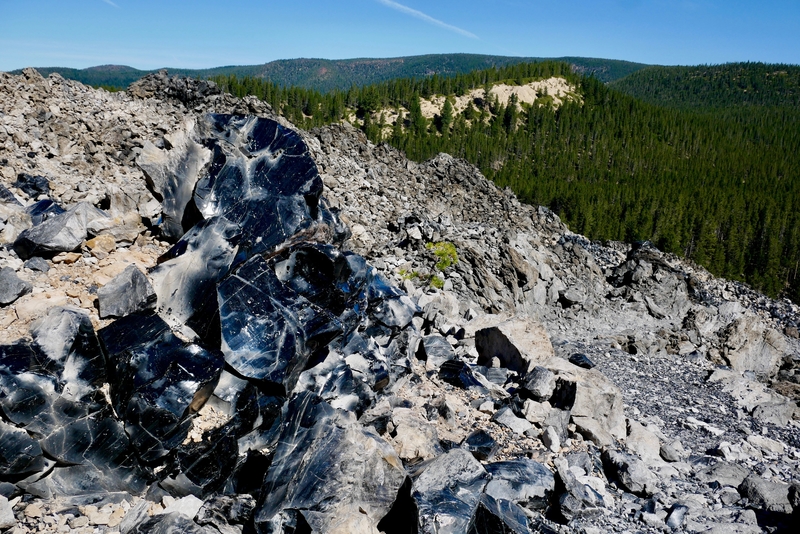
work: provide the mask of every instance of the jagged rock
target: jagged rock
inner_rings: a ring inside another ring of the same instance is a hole
[[[345,533],[374,531],[381,519],[388,514],[407,476],[398,457],[389,445],[370,429],[363,429],[350,413],[334,409],[315,395],[304,392],[293,398],[286,407],[286,415],[271,467],[264,482],[263,491],[265,499],[255,514],[255,523],[265,532],[283,532],[286,527],[302,523],[315,532]],[[297,449],[305,451],[302,455],[295,454]]]
[[[33,175],[25,173],[20,173],[17,178],[17,179],[12,185],[20,190],[29,197],[34,199],[39,197],[41,195],[48,195],[50,192],[50,185],[48,179],[43,176]]]
[[[452,347],[445,337],[438,335],[430,335],[423,338],[417,353],[418,358],[426,361],[426,367],[430,370],[438,370],[444,362],[455,359],[456,357]]]
[[[463,389],[478,388],[484,389],[484,385],[476,378],[468,364],[460,360],[454,359],[446,360],[439,368],[439,378],[448,383]]]
[[[729,361],[732,368],[737,371],[752,371],[761,376],[770,378],[775,375],[788,348],[785,337],[774,329],[766,327],[756,316],[745,316],[735,320],[727,327],[722,335],[724,344],[723,356]]]
[[[282,284],[270,266],[259,256],[255,256],[222,282],[218,289],[220,320],[222,327],[222,349],[227,363],[243,376],[282,384],[288,390],[293,389],[300,374],[314,351],[326,346],[335,337],[342,334],[343,327],[338,319],[330,313],[318,307]]]
[[[526,458],[489,464],[485,467],[491,478],[485,489],[485,493],[497,500],[505,500],[513,502],[531,510],[545,510],[548,506],[555,487],[555,480],[553,475],[544,465]]]
[[[97,332],[117,378],[112,386],[111,395],[115,410],[125,422],[125,429],[144,462],[155,462],[183,441],[188,431],[189,414],[199,409],[211,394],[222,370],[223,362],[221,355],[182,341],[172,333],[167,324],[156,315],[133,315],[122,318]]]
[[[108,219],[108,215],[104,212],[87,203],[82,202],[65,212],[49,218],[40,224],[22,232],[14,243],[14,247],[20,258],[25,259],[38,255],[50,255],[60,252],[69,252],[78,248],[87,237],[89,226],[98,220]]]
[[[437,456],[443,452],[438,439],[436,428],[426,420],[409,409],[405,408],[396,408],[392,414],[392,422],[395,428],[393,440],[398,456],[407,462],[415,463],[421,460],[428,460]]]
[[[165,508],[162,512],[163,514],[178,513],[190,518],[194,518],[197,514],[203,505],[203,501],[192,495],[190,495],[177,500]]]
[[[575,353],[570,356],[568,360],[571,363],[579,367],[586,369],[590,369],[594,368],[596,364],[584,354],[579,353]]]
[[[748,499],[750,506],[772,512],[791,514],[793,510],[791,503],[789,501],[789,484],[773,482],[765,479],[755,474],[749,474],[738,487],[740,494]]]
[[[233,496],[218,496],[207,500],[197,514],[196,522],[201,525],[210,525],[217,529],[223,534],[238,534],[240,530],[231,525],[240,525],[249,522],[256,507],[255,499],[249,495]]]
[[[146,142],[136,162],[145,174],[150,185],[162,200],[162,221],[160,225],[161,230],[167,239],[178,240],[194,222],[191,218],[195,214],[185,214],[186,207],[192,200],[195,185],[212,156],[212,152],[191,138],[195,128],[194,121],[189,121],[180,131],[163,136],[167,145],[163,150],[158,148],[152,142]],[[185,215],[189,217],[189,226],[184,225]]]
[[[665,522],[666,526],[674,531],[679,529],[683,525],[685,516],[689,509],[686,505],[674,504],[670,509]]]
[[[612,445],[615,439],[623,438],[626,432],[624,415],[622,411],[622,395],[620,390],[603,375],[595,369],[587,370],[576,366],[559,358],[552,358],[543,365],[557,375],[558,385],[550,403],[557,408],[570,410],[571,419],[580,433],[597,444],[603,446]]]
[[[293,392],[307,391],[315,393],[335,408],[341,409],[355,413],[358,418],[374,401],[374,394],[367,381],[352,369],[345,358],[333,351],[324,361],[301,374]]]
[[[725,461],[720,461],[699,471],[695,475],[699,481],[707,483],[714,483],[723,486],[739,487],[748,475],[748,470],[738,464]]]
[[[154,516],[137,525],[127,533],[131,534],[218,534],[217,530],[211,527],[201,526],[197,524],[190,518],[180,513],[176,512],[172,513]]]
[[[121,317],[136,312],[144,311],[155,306],[157,297],[146,276],[134,265],[129,265],[125,270],[97,291],[100,318]]]
[[[414,481],[414,491],[412,495],[419,510],[419,532],[427,534],[442,533],[454,534],[468,531],[473,519],[488,479],[487,471],[470,453],[461,449],[452,449],[446,453],[436,457]]]
[[[561,440],[559,436],[557,431],[553,427],[548,425],[545,428],[541,436],[542,442],[548,449],[555,453],[559,452],[561,445]]]
[[[12,426],[0,420],[0,477],[18,476],[42,471],[45,466],[42,450],[38,442],[23,430]]]
[[[33,287],[30,283],[22,280],[17,276],[15,270],[9,267],[3,267],[0,271],[0,304],[5,305],[12,303],[22,296],[31,292]]]
[[[514,503],[506,500],[498,500],[487,494],[482,494],[469,529],[468,534],[492,534],[498,532],[513,534],[530,534],[531,532],[528,526],[528,517],[520,507]]]
[[[629,452],[637,455],[648,464],[658,463],[660,461],[662,448],[659,438],[652,432],[636,421],[630,419],[627,421],[628,433],[625,439],[625,445]]]
[[[545,401],[549,399],[555,390],[556,382],[554,373],[541,366],[535,366],[523,379],[521,386],[522,390],[531,395],[536,401]]]
[[[479,429],[474,431],[466,437],[462,446],[466,450],[472,453],[475,458],[480,461],[490,461],[496,453],[501,445],[484,430]]]
[[[558,457],[554,462],[559,482],[563,485],[565,490],[558,498],[559,511],[566,521],[571,521],[578,518],[590,518],[602,515],[605,504],[602,495],[589,485],[581,483],[571,471],[566,460]]]
[[[491,327],[478,330],[475,334],[475,344],[479,354],[478,364],[483,365],[490,363],[493,358],[498,358],[503,366],[524,375],[535,366],[553,357],[553,349],[544,327],[539,323],[529,318],[516,318]]]
[[[8,529],[17,525],[17,520],[15,516],[12,508],[8,500],[5,496],[0,496],[0,529]]]
[[[532,431],[534,427],[525,419],[517,417],[511,409],[506,406],[497,411],[492,417],[492,420],[512,430],[519,435],[523,435]]]
[[[640,496],[649,496],[658,491],[659,480],[647,467],[643,462],[631,455],[609,449],[605,449],[602,454],[603,465],[610,479],[617,480],[625,490]]]
[[[50,199],[46,199],[37,202],[27,207],[26,211],[30,217],[31,221],[34,226],[40,224],[46,220],[60,214],[65,213],[64,209]]]
[[[29,259],[23,263],[23,267],[36,271],[45,273],[49,271],[50,267],[46,259],[36,256]]]

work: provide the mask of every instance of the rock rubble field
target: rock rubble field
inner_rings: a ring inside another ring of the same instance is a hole
[[[800,521],[800,307],[786,300],[773,300],[644,244],[598,243],[572,233],[546,208],[524,205],[486,180],[474,166],[444,154],[417,164],[387,145],[375,146],[349,124],[299,131],[258,100],[222,94],[213,83],[154,74],[115,94],[27,69],[21,76],[0,75],[0,532],[22,533],[413,533],[796,532]]]

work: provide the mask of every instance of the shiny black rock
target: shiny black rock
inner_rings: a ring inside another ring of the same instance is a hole
[[[266,261],[259,256],[254,256],[219,284],[218,296],[222,334],[222,349],[227,363],[245,377],[282,384],[288,392],[292,389],[312,354],[319,349],[323,349],[333,338],[342,333],[341,324],[335,316],[314,304],[281,282]]]
[[[294,397],[287,405],[282,430],[270,469],[263,487],[263,499],[254,517],[259,530],[266,533],[291,532],[290,528],[305,525],[309,532],[375,532],[380,522],[390,511],[407,476],[393,448],[371,429],[361,427],[353,415],[344,411],[335,409],[315,394],[304,392]]]
[[[111,394],[115,409],[125,423],[125,428],[142,459],[147,463],[155,462],[183,441],[190,425],[189,414],[199,409],[212,392],[222,370],[223,362],[220,354],[180,340],[158,315],[141,315],[133,314],[118,320],[98,332],[113,371]]]

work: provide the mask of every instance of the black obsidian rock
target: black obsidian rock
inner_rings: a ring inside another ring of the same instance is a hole
[[[155,462],[183,441],[190,426],[189,414],[199,409],[211,394],[222,370],[223,362],[220,354],[180,340],[163,320],[155,314],[145,315],[133,314],[118,320],[98,332],[113,371],[111,395],[115,410],[125,422],[125,429],[143,461],[147,463]]]
[[[31,198],[35,198],[42,194],[46,195],[50,193],[50,186],[47,177],[25,173],[20,173],[13,185],[19,189]]]
[[[417,357],[428,362],[429,368],[437,369],[446,361],[455,359],[456,357],[452,347],[448,341],[442,335],[430,335],[423,338],[418,349]]]
[[[569,357],[569,361],[575,365],[587,369],[592,369],[596,364],[584,354],[580,353],[574,353]]]
[[[49,199],[46,199],[39,201],[26,208],[26,212],[30,215],[33,225],[37,225],[54,216],[64,213],[64,209],[53,201]]]
[[[456,448],[435,458],[414,481],[414,491],[412,495],[419,510],[419,532],[426,534],[454,534],[468,532],[480,503],[484,488],[489,480],[486,470],[468,451]]]
[[[45,466],[42,450],[38,442],[25,431],[0,421],[0,479],[40,472]]]
[[[219,284],[218,294],[222,335],[222,349],[227,363],[245,377],[282,384],[288,391],[292,389],[310,357],[316,350],[324,348],[333,338],[342,333],[342,328],[337,318],[284,285],[263,258],[255,255]]]
[[[487,460],[491,460],[500,447],[499,443],[484,430],[480,429],[471,433],[464,441],[462,447],[473,454],[476,459],[482,461]]]
[[[87,237],[90,225],[99,220],[109,219],[109,215],[84,201],[64,212],[47,218],[39,224],[22,232],[14,243],[14,248],[20,258],[27,259],[33,256],[51,256],[59,252],[67,252],[77,249]]]
[[[520,458],[513,460],[493,463],[486,466],[486,470],[491,476],[492,480],[487,484],[486,493],[498,500],[504,500],[512,502],[533,510],[541,510],[546,509],[555,487],[555,478],[552,472],[543,465],[527,458]]]
[[[483,389],[483,385],[477,379],[473,374],[468,364],[460,360],[453,359],[443,362],[439,369],[439,378],[450,384],[463,389],[468,389],[473,387],[477,387]]]
[[[308,532],[331,532],[334,526],[340,532],[374,531],[380,522],[389,512],[407,476],[393,448],[370,428],[363,428],[351,413],[335,409],[315,394],[303,392],[294,397],[286,406],[281,434],[262,491],[263,499],[255,515],[255,523],[262,532],[286,532],[300,524],[305,524]]]

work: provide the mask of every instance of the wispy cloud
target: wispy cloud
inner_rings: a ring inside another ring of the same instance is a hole
[[[121,7],[119,6],[111,0],[101,0],[104,2],[118,9]]]
[[[390,0],[376,0],[381,4],[429,23],[454,32],[473,39],[478,39],[478,36],[466,30],[446,23],[430,16],[422,12]]]

